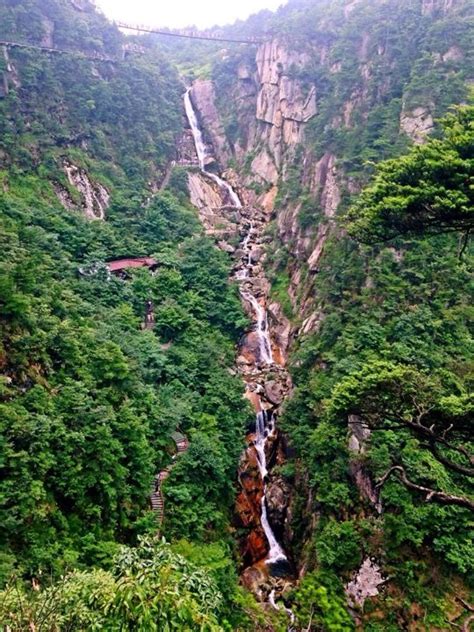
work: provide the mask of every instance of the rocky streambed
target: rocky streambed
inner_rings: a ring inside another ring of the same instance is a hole
[[[188,91],[185,100],[186,114],[194,141],[199,169],[190,171],[188,180],[191,201],[197,207],[207,234],[213,237],[220,248],[230,253],[234,261],[232,278],[238,285],[244,308],[252,324],[239,343],[236,367],[245,384],[245,394],[255,411],[255,421],[248,429],[245,448],[239,463],[235,524],[240,535],[239,544],[242,562],[241,581],[261,600],[277,608],[276,599],[284,595],[294,582],[292,563],[288,550],[288,509],[291,491],[278,469],[286,460],[286,442],[278,427],[278,418],[281,407],[292,388],[290,376],[285,367],[290,327],[279,305],[270,301],[270,285],[264,271],[266,245],[269,239],[264,230],[271,217],[271,212],[247,202],[252,197],[240,186],[238,177],[230,170],[221,175],[217,174],[210,149],[205,143],[199,124],[199,120]],[[189,161],[189,145],[185,161]]]
[[[278,469],[286,460],[286,444],[277,424],[281,406],[291,390],[291,379],[285,367],[287,337],[281,334],[281,325],[270,310],[270,285],[265,277],[263,265],[265,258],[265,227],[269,218],[264,212],[253,207],[242,207],[241,212],[241,245],[235,252],[234,278],[239,284],[244,306],[253,323],[252,329],[245,334],[240,342],[236,365],[246,387],[246,395],[256,412],[256,421],[246,436],[246,448],[241,456],[238,475],[239,487],[236,504],[236,525],[243,534],[240,539],[240,550],[243,562],[242,582],[262,601],[267,601],[272,593],[281,595],[291,584],[293,575],[286,536],[288,507],[291,491]],[[268,523],[265,528],[263,512]],[[272,545],[272,534],[277,543]]]

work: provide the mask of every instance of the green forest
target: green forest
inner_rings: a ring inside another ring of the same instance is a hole
[[[283,149],[274,208],[265,230],[266,274],[291,330],[288,365],[293,385],[279,422],[285,437],[285,458],[276,471],[291,491],[291,511],[285,527],[296,579],[284,598],[285,608],[263,603],[238,579],[242,569],[235,509],[239,462],[254,415],[235,365],[238,346],[251,325],[232,276],[234,248],[221,250],[205,231],[188,192],[188,167],[175,164],[186,123],[182,97],[190,80],[211,79],[231,158],[227,165],[256,196],[271,189],[252,173],[253,161],[265,143],[264,123],[257,124],[239,81],[256,77],[255,46],[123,34],[88,0],[0,0],[0,406],[0,630],[50,632],[99,630],[333,632],[364,630],[371,632],[469,630],[474,620],[473,471],[473,273],[474,185],[473,0],[433,1],[429,12],[421,0],[330,1],[290,0],[275,13],[264,11],[218,30],[222,37],[259,36],[279,42],[306,61],[288,73],[306,89],[316,85],[316,115],[308,121],[297,149]],[[310,188],[305,170],[329,154],[334,155],[341,193],[336,216],[325,217],[321,192]],[[348,602],[345,589],[366,559],[377,560],[383,570],[384,586],[360,608]],[[427,105],[434,124],[421,143],[400,128],[404,114]],[[315,240],[321,227],[330,226],[317,270],[310,270],[297,239]],[[150,505],[150,491],[159,472],[170,473],[162,487],[166,510],[161,523]],[[384,511],[376,511],[354,482],[354,467],[367,474]],[[155,265],[112,273],[112,260],[151,257]],[[355,457],[350,450],[351,423],[362,426],[368,443]],[[290,207],[299,209],[291,238],[282,231],[280,218]],[[319,326],[304,332],[304,310],[310,304]],[[361,80],[360,35],[367,34],[363,63],[371,68]],[[104,221],[87,216],[90,199],[104,211]],[[336,118],[352,98],[351,125]],[[146,304],[154,305],[153,328],[145,327]],[[241,151],[252,132],[258,138],[250,151]],[[177,436],[189,441],[186,452],[178,454]],[[29,44],[37,49],[1,45],[3,41]],[[81,184],[67,176],[71,164]],[[301,285],[292,288],[295,270]]]

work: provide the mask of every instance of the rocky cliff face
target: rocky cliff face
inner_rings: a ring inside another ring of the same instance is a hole
[[[56,193],[58,198],[65,208],[72,210],[80,209],[88,219],[95,220],[105,220],[105,212],[109,205],[110,197],[109,193],[105,187],[99,183],[93,181],[85,170],[75,165],[68,161],[65,161],[63,166],[69,185],[76,194],[75,198],[68,189],[60,185],[56,185]]]
[[[341,199],[341,184],[334,153],[327,152],[318,159],[305,148],[305,131],[309,122],[317,115],[317,86],[302,78],[313,60],[309,52],[295,52],[282,42],[276,40],[264,44],[257,52],[254,71],[249,66],[239,67],[236,89],[239,95],[240,110],[245,113],[246,130],[250,130],[235,149],[236,158],[253,155],[248,175],[244,177],[244,183],[251,187],[258,183],[264,191],[253,197],[254,201],[271,212],[277,211],[276,215],[280,241],[288,247],[298,263],[290,271],[290,297],[296,311],[305,314],[303,329],[308,331],[316,325],[317,319],[314,314],[309,314],[308,292],[301,292],[302,268],[306,267],[312,272],[316,271],[335,214]],[[296,162],[299,166],[299,188],[311,200],[312,208],[308,211],[315,216],[319,214],[319,224],[315,227],[315,221],[304,227],[300,220],[303,204],[302,199],[288,200],[284,191],[289,172]],[[328,50],[323,46],[316,51],[320,59],[324,61]],[[248,116],[250,101],[253,109],[253,121],[249,123]],[[241,104],[246,100],[247,106]]]
[[[207,167],[217,162],[220,166],[222,171],[226,167],[231,157],[231,151],[215,104],[216,100],[214,85],[211,81],[200,81],[193,84],[191,91],[191,99],[200,117],[201,128],[205,130],[206,134],[206,139],[209,145],[209,151],[207,159]]]
[[[242,168],[240,183],[248,203],[258,206],[270,214],[276,210],[276,202],[287,172],[296,159],[298,151],[304,148],[305,127],[317,113],[317,89],[298,77],[311,62],[311,56],[307,53],[293,51],[280,41],[276,40],[265,44],[258,49],[254,67],[246,63],[239,65],[236,80],[236,102],[242,134],[233,148],[234,156],[241,165],[251,157],[247,176]],[[341,198],[335,155],[327,153],[318,160],[304,150],[298,159],[303,163],[300,186],[304,188],[322,210],[322,221],[317,231],[302,228],[299,221],[301,202],[280,204],[277,218],[280,240],[291,248],[299,262],[314,271],[317,267],[331,223]],[[196,82],[192,90],[193,100],[198,110],[210,146],[219,163],[225,166],[230,154],[216,104],[216,94],[211,82]],[[291,270],[291,297],[296,307],[301,308],[297,300],[302,267]],[[306,329],[315,323],[314,317],[305,323]],[[196,199],[197,189],[195,183],[191,185]],[[324,50],[319,53],[324,59]]]
[[[244,60],[237,66],[233,95],[233,112],[239,123],[240,134],[232,149],[243,183],[251,192],[249,201],[276,214],[279,242],[291,255],[287,271],[289,279],[289,296],[299,320],[301,332],[308,333],[316,328],[322,317],[322,310],[312,294],[311,280],[318,272],[325,245],[334,225],[334,219],[344,199],[360,190],[364,178],[363,171],[351,174],[351,164],[344,164],[346,149],[334,139],[345,138],[363,148],[363,141],[357,141],[357,134],[367,134],[374,111],[391,104],[383,116],[390,117],[396,143],[422,143],[433,129],[435,119],[440,113],[440,99],[435,87],[436,82],[449,81],[467,65],[466,42],[443,40],[430,34],[428,20],[442,19],[456,12],[461,3],[454,0],[422,0],[412,15],[428,35],[424,43],[404,45],[408,49],[402,62],[399,52],[377,28],[376,24],[362,18],[361,1],[347,2],[338,18],[321,18],[320,31],[311,39],[295,35],[266,42],[257,50],[254,64]],[[202,116],[218,155],[224,160],[228,152],[220,150],[225,144],[222,127],[206,120]],[[423,64],[417,72],[425,73],[426,79],[422,86],[410,69],[410,65]],[[315,128],[327,139],[325,145],[313,137]],[[204,109],[214,117],[219,109],[207,105]],[[341,47],[341,40],[350,33],[350,42]],[[202,89],[210,96],[211,89],[207,85]]]
[[[290,336],[290,325],[278,304],[269,302],[270,285],[265,275],[265,264],[268,242],[264,230],[271,216],[264,207],[245,203],[250,194],[231,170],[226,172],[227,182],[204,170],[193,170],[187,175],[191,201],[197,207],[207,234],[215,239],[220,248],[230,253],[234,261],[233,280],[238,284],[244,307],[252,324],[239,342],[236,368],[245,384],[245,396],[255,410],[256,419],[246,434],[246,447],[241,456],[238,472],[238,486],[235,511],[235,525],[239,532],[239,546],[242,563],[240,580],[263,602],[270,602],[277,595],[283,595],[291,585],[293,572],[285,550],[290,545],[288,511],[291,495],[290,486],[276,469],[286,462],[286,441],[276,425],[281,406],[292,390],[291,380],[285,366]],[[220,133],[219,121],[212,118],[218,114],[213,102],[202,97],[213,94],[208,82],[195,82],[191,92],[198,97],[192,101],[202,125],[207,124],[208,138]],[[223,144],[215,151],[215,141],[206,148],[210,159],[203,164],[206,169],[213,166]],[[229,180],[239,191],[239,199],[228,200]],[[199,144],[199,130],[194,129],[194,133]]]
[[[277,185],[281,175],[289,161],[294,157],[295,149],[303,141],[305,124],[316,114],[316,87],[306,85],[304,81],[298,78],[298,74],[310,61],[309,54],[292,51],[277,39],[266,43],[259,48],[256,55],[255,67],[239,66],[237,88],[241,110],[247,112],[252,111],[252,122],[249,127],[250,131],[243,138],[241,144],[236,146],[236,156],[241,158],[251,153],[254,157],[251,163],[247,184],[258,182],[269,187]],[[252,108],[242,106],[243,101],[251,102]]]
[[[351,42],[351,78],[347,74],[347,62],[330,37],[292,46],[288,39],[275,39],[259,47],[254,64],[245,60],[238,64],[233,89],[232,112],[239,124],[239,137],[230,144],[220,118],[229,113],[219,95],[219,87],[208,82],[196,82],[192,95],[216,163],[225,169],[231,157],[238,168],[227,175],[245,202],[244,210],[227,209],[214,184],[202,174],[190,173],[191,198],[200,211],[207,232],[219,240],[219,245],[239,260],[242,254],[234,245],[241,225],[256,221],[259,226],[274,221],[277,236],[274,241],[262,231],[251,253],[256,266],[262,266],[251,287],[266,306],[274,334],[274,352],[281,355],[279,366],[283,367],[293,340],[317,332],[324,315],[324,306],[314,291],[314,281],[323,265],[328,239],[343,232],[335,219],[349,196],[358,193],[366,177],[347,160],[348,145],[337,139],[345,139],[365,150],[372,140],[356,138],[374,125],[374,111],[383,111],[382,122],[376,118],[376,126],[390,125],[397,143],[423,143],[441,109],[439,96],[419,87],[407,71],[396,84],[397,58],[388,41],[369,28],[354,32]],[[237,525],[244,534],[239,545],[244,565],[243,582],[265,599],[271,586],[260,562],[269,550],[260,526],[262,489],[252,433],[239,468],[240,485],[237,502]],[[260,406],[278,413],[284,399],[292,392],[285,370],[272,375],[253,371],[258,360],[258,342],[255,332],[249,332],[241,342],[237,366],[250,387],[246,393],[258,412]],[[352,481],[364,517],[377,525],[382,511],[377,487],[366,466],[367,433],[362,420],[352,416],[348,421],[348,475]],[[378,594],[386,581],[382,551],[377,550],[374,557],[363,556],[358,570],[345,583],[347,599],[357,610],[362,608],[365,600]],[[291,491],[284,480],[276,474],[268,481],[268,514],[283,544],[291,550],[293,544]],[[289,297],[295,316],[290,323],[279,304],[269,301],[270,288],[264,271],[271,266],[265,252],[285,260]],[[446,76],[466,60],[464,47],[445,42],[440,50],[417,51],[430,72]],[[305,535],[300,558],[294,561],[301,576],[312,563],[309,543],[318,521],[307,477],[301,471],[295,480],[301,496],[307,496]],[[446,15],[457,7],[454,1],[419,3],[418,16]],[[284,436],[269,444],[267,459],[274,464],[283,464],[287,455]],[[360,2],[356,0],[345,5],[344,20],[356,19]],[[326,85],[315,77],[323,77],[335,90],[328,98]],[[316,128],[325,139],[324,143],[313,135]]]
[[[245,125],[250,131],[243,139],[243,145],[236,147],[236,157],[253,156],[248,174],[244,179],[245,186],[252,187],[256,184],[263,186],[263,193],[253,196],[255,202],[271,213],[278,211],[276,215],[280,241],[287,246],[298,263],[290,269],[290,298],[296,311],[305,314],[302,330],[309,331],[316,325],[319,317],[313,313],[309,315],[308,291],[301,292],[302,268],[307,267],[312,273],[316,270],[335,214],[341,199],[341,189],[335,156],[329,151],[318,160],[305,149],[305,132],[307,125],[317,114],[317,87],[303,79],[305,71],[312,62],[310,52],[297,52],[275,39],[258,48],[253,74],[250,66],[239,67],[237,86],[241,111],[246,113]],[[303,205],[301,200],[286,200],[284,194],[277,205],[277,199],[281,192],[290,169],[296,162],[300,165],[299,187],[312,200],[313,214],[317,208],[321,213],[319,225],[315,230],[314,223],[304,228],[300,220]],[[253,122],[249,125],[248,116],[250,101],[254,112]],[[318,49],[319,58],[324,60],[327,53],[325,46]],[[247,101],[247,106],[243,108],[242,101]]]
[[[296,74],[310,62],[309,55],[291,51],[277,40],[266,43],[258,49],[256,58],[258,90],[255,118],[259,123],[253,143],[255,148],[261,148],[251,165],[252,172],[268,183],[276,184],[284,164],[287,152],[294,152],[295,146],[302,142],[304,126],[316,113],[316,86],[306,87]]]

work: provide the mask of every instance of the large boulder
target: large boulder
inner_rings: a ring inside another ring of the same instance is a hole
[[[285,396],[285,387],[280,381],[276,380],[268,380],[265,384],[264,389],[265,395],[268,401],[273,404],[277,406],[281,404]]]
[[[274,529],[282,532],[284,528],[289,501],[291,496],[291,490],[289,485],[280,477],[273,479],[267,486],[266,495],[266,500],[268,516],[270,523]]]

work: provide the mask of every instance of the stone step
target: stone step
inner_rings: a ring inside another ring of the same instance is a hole
[[[156,513],[158,521],[161,523],[164,518],[164,499],[160,487],[162,482],[169,476],[172,465],[155,475],[154,483],[150,490],[150,502],[152,510]],[[185,438],[177,443],[177,454],[180,454],[186,451],[189,447],[189,441]]]
[[[151,506],[152,510],[162,512],[163,510],[164,505],[163,502],[157,502],[153,500],[152,499]]]

